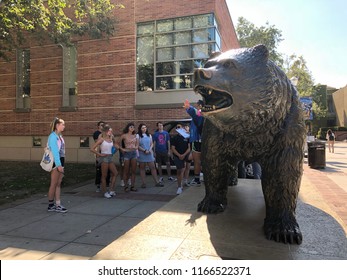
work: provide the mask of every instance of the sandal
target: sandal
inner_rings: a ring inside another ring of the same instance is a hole
[[[142,188],[146,188],[146,184],[142,184],[141,187]]]
[[[130,191],[137,192],[138,191],[135,186],[131,186],[130,189]]]
[[[129,192],[129,186],[127,184],[124,188],[125,193],[126,192]]]

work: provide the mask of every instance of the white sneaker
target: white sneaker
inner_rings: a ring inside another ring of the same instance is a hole
[[[179,195],[183,192],[183,188],[181,187],[180,186],[177,190],[176,194]]]
[[[107,191],[105,194],[104,192],[104,197],[108,199],[112,197]]]
[[[111,197],[115,196],[117,194],[113,191],[111,191],[110,190],[109,195],[111,195]]]
[[[159,182],[163,182],[163,177],[160,177],[159,180]]]
[[[121,180],[120,185],[122,187],[126,186],[125,185],[124,180]]]

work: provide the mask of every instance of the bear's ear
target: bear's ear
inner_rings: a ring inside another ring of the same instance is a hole
[[[256,46],[252,48],[252,53],[256,55],[258,57],[262,57],[267,60],[269,56],[269,54],[268,50],[265,45],[259,44],[261,45],[256,45]]]
[[[213,52],[212,52],[209,58],[210,59],[208,60],[213,59],[222,54],[223,53],[219,51],[215,51]]]

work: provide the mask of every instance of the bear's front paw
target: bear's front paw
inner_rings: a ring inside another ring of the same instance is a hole
[[[295,218],[289,220],[281,218],[274,219],[265,219],[264,224],[264,231],[265,235],[268,240],[273,240],[279,242],[294,244],[294,243],[301,244],[303,238],[298,224]]]
[[[226,206],[226,202],[221,201],[205,197],[198,205],[197,211],[202,212],[208,214],[214,214],[219,213],[224,211]]]

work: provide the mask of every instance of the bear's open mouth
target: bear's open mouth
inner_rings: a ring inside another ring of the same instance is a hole
[[[194,89],[195,92],[200,94],[203,98],[205,105],[201,108],[202,112],[210,112],[229,107],[233,104],[233,100],[231,95],[227,92],[213,89],[213,88],[206,87],[198,85]]]

